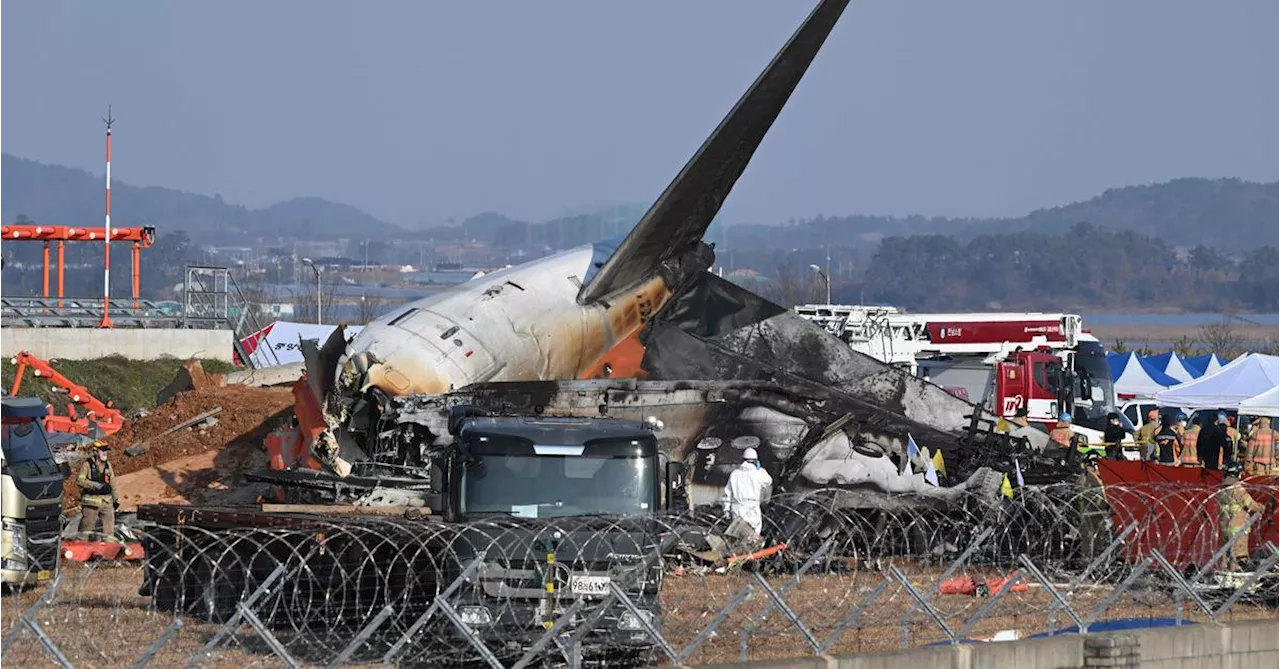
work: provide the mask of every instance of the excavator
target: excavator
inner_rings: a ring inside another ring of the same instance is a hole
[[[35,377],[47,379],[49,383],[64,392],[70,401],[66,406],[67,416],[53,414],[52,406],[44,420],[46,431],[84,435],[95,439],[116,433],[123,425],[125,420],[121,412],[115,408],[110,400],[105,403],[97,398],[84,387],[75,383],[53,368],[50,363],[26,351],[21,351],[10,360],[16,367],[14,382],[8,394],[15,397],[19,395],[26,370],[30,369]]]

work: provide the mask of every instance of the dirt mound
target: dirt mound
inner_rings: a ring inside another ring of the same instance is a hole
[[[222,374],[212,374],[205,371],[201,361],[193,359],[183,362],[172,381],[157,394],[156,406],[162,406],[175,396],[185,392],[213,387],[224,386]]]
[[[287,420],[294,399],[289,389],[228,386],[197,389],[175,396],[148,416],[125,425],[120,431],[104,440],[111,448],[110,458],[117,477],[156,466],[165,462],[210,451],[219,451],[230,445],[243,442],[257,446],[269,431]],[[223,410],[215,415],[216,424],[208,427],[198,426],[183,429],[161,436],[162,432],[217,407]],[[65,500],[68,505],[78,504],[80,490],[74,481],[78,464],[67,482]],[[151,447],[145,454],[134,457],[125,454],[126,447],[145,441]]]

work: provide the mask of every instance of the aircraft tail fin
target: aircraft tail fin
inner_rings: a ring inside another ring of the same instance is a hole
[[[581,288],[578,295],[579,304],[587,304],[637,284],[655,274],[661,266],[697,247],[710,224],[847,5],[849,0],[822,0],[637,224],[617,249]]]

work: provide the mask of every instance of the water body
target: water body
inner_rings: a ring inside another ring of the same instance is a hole
[[[1214,313],[1176,313],[1172,314],[1152,313],[1088,313],[1081,314],[1086,327],[1093,325],[1139,325],[1163,327],[1194,327],[1226,321],[1242,325],[1280,326],[1280,313],[1244,314],[1229,315]]]

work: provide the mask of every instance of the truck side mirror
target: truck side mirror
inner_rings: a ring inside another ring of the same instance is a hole
[[[684,492],[686,485],[687,466],[682,462],[667,462],[665,472],[666,504],[668,512],[683,507],[685,500]]]

